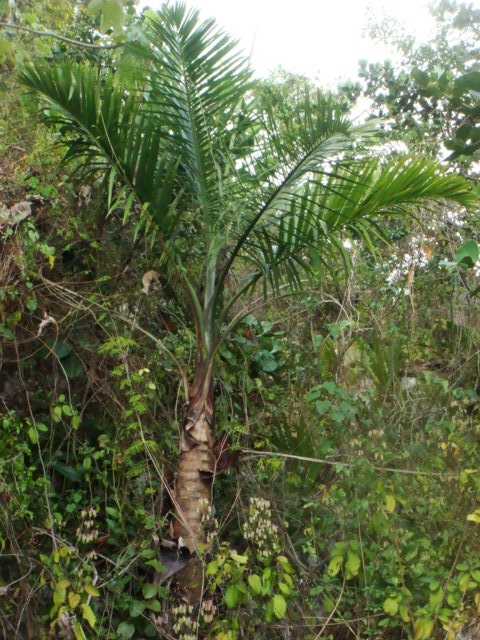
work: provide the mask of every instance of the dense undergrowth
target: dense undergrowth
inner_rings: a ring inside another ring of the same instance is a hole
[[[206,525],[213,544],[206,557],[206,581],[203,602],[193,606],[182,601],[169,578],[161,583],[155,575],[165,567],[174,570],[178,559],[161,551],[160,542],[168,538],[169,493],[177,455],[178,424],[185,396],[165,347],[188,369],[195,340],[182,307],[171,302],[168,281],[156,283],[146,294],[141,278],[161,260],[145,236],[135,234],[135,220],[122,225],[121,212],[108,217],[101,187],[78,180],[62,165],[52,135],[35,123],[35,104],[17,87],[11,61],[2,66],[0,229],[0,356],[0,636],[6,638],[338,638],[475,638],[480,608],[480,492],[479,343],[475,270],[454,262],[462,242],[479,234],[476,217],[452,219],[447,210],[431,212],[421,225],[389,224],[390,246],[380,247],[375,260],[358,246],[351,275],[337,283],[325,278],[308,296],[287,298],[248,317],[221,350],[215,393],[217,397],[216,434],[228,452],[215,482],[216,502]]]

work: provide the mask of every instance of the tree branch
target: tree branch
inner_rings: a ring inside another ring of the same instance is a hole
[[[23,31],[33,34],[33,35],[51,37],[57,39],[68,44],[85,48],[107,50],[115,49],[123,46],[123,43],[108,45],[97,45],[89,43],[86,43],[59,35],[52,32],[35,30],[25,26],[8,23],[0,23],[0,29],[11,29]]]

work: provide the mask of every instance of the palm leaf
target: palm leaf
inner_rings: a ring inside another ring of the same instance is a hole
[[[54,66],[29,65],[20,74],[20,81],[41,96],[47,108],[42,112],[48,124],[57,126],[62,136],[58,141],[68,147],[64,160],[73,161],[82,168],[85,174],[98,173],[105,175],[113,168],[121,180],[134,191],[139,203],[148,206],[152,217],[162,231],[166,232],[171,221],[168,216],[171,204],[175,197],[176,159],[167,154],[162,147],[161,135],[144,112],[142,101],[136,93],[127,91],[117,84],[113,75],[99,76],[97,69],[87,65],[72,65],[65,64]]]
[[[225,194],[219,187],[219,177],[225,174],[230,162],[231,123],[238,122],[239,108],[249,86],[250,72],[244,58],[233,50],[236,44],[216,28],[213,19],[200,24],[197,10],[187,11],[184,4],[176,4],[149,18],[146,34],[148,45],[132,48],[145,62],[145,90],[148,94],[149,114],[172,155],[178,156],[185,190],[188,194],[191,208],[203,214],[207,231],[212,227],[224,204]]]
[[[372,126],[354,129],[331,96],[300,92],[295,101],[286,105],[265,104],[250,92],[250,72],[244,58],[235,51],[235,43],[217,29],[213,20],[200,23],[197,11],[188,11],[182,3],[164,7],[158,14],[149,13],[142,44],[130,45],[128,50],[140,59],[142,72],[129,88],[121,85],[114,74],[86,65],[26,66],[20,80],[45,100],[45,120],[59,128],[67,148],[66,158],[82,166],[84,171],[120,179],[159,229],[166,253],[172,242],[170,260],[186,285],[198,326],[212,327],[216,306],[222,295],[226,276],[239,256],[253,267],[242,288],[252,287],[261,279],[276,291],[284,280],[293,288],[300,287],[304,278],[337,264],[332,256],[339,254],[347,267],[349,258],[342,241],[348,234],[372,246],[372,236],[381,235],[381,219],[386,214],[405,215],[415,205],[424,206],[438,198],[471,207],[476,201],[468,182],[452,174],[445,175],[439,166],[422,159],[401,158],[384,165],[369,159],[364,142],[372,137]],[[205,300],[203,312],[190,280],[185,275],[175,243],[184,230],[203,233]],[[228,254],[216,278],[216,259],[221,249]]]
[[[385,215],[404,215],[411,212],[412,205],[427,207],[433,201],[444,200],[467,207],[473,206],[478,202],[468,181],[454,174],[445,175],[439,165],[427,159],[406,157],[394,160],[383,166],[376,160],[340,162],[335,169],[327,171],[305,172],[311,176],[307,181],[300,167],[302,180],[296,182],[289,176],[263,208],[261,217],[256,213],[257,221],[248,227],[233,250],[245,260],[253,265],[256,272],[262,274],[274,290],[278,291],[279,283],[286,280],[292,287],[300,287],[302,280],[318,271],[318,267],[335,268],[334,253],[339,254],[347,267],[349,258],[342,241],[348,237],[361,238],[367,246],[372,246],[371,236],[382,236],[381,221]]]

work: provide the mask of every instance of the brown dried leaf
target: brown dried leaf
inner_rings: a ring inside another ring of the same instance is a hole
[[[424,243],[422,247],[422,249],[427,259],[428,260],[429,260],[433,257],[434,253],[434,251],[432,247],[428,243]]]
[[[22,201],[17,203],[8,209],[0,205],[0,226],[6,225],[7,226],[11,226],[17,224],[32,214],[32,206],[30,202],[26,201]]]
[[[157,271],[153,270],[148,270],[142,277],[142,292],[148,295],[152,289],[159,285],[159,275]]]
[[[410,266],[408,270],[407,281],[408,285],[411,286],[413,282],[414,278],[414,267],[412,266]]]

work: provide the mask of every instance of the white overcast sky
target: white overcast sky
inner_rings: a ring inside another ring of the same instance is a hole
[[[289,71],[305,75],[316,80],[323,86],[332,86],[340,79],[355,79],[358,67],[358,60],[364,58],[372,62],[382,61],[393,53],[388,47],[371,41],[365,34],[369,16],[379,19],[386,15],[403,23],[407,32],[422,40],[427,39],[432,32],[433,22],[427,7],[427,0],[212,0],[195,0],[187,4],[199,9],[203,18],[215,17],[220,26],[236,38],[247,55],[251,55],[251,61],[257,76],[264,77],[280,66]],[[159,8],[163,0],[140,0],[139,7]],[[473,5],[480,8],[480,0],[474,0]]]

